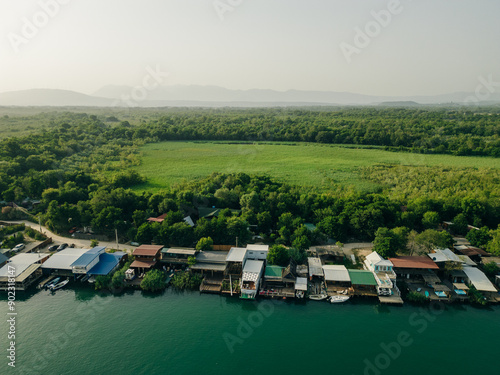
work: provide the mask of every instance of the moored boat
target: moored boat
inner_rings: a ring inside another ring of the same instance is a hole
[[[61,278],[59,277],[57,277],[55,278],[49,282],[44,285],[43,287],[47,289],[50,289],[51,287],[59,282]]]
[[[351,298],[349,296],[345,296],[337,295],[329,298],[329,301],[332,303],[340,303],[345,302]]]
[[[63,287],[69,283],[69,281],[70,280],[66,279],[61,282],[51,286],[52,287],[49,287],[51,291],[55,291],[62,288]]]
[[[311,295],[310,294],[309,299],[314,300],[323,300],[327,298],[329,296],[326,294],[314,294],[316,295]]]

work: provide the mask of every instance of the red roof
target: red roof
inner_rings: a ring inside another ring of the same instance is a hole
[[[146,220],[149,222],[157,222],[162,223],[166,217],[167,215],[168,214],[163,214],[159,216],[155,218],[156,217],[150,217]]]
[[[429,257],[425,256],[401,256],[396,258],[388,258],[393,264],[395,268],[402,268],[423,269],[440,269]]]
[[[134,250],[133,253],[134,256],[157,256],[163,247],[162,245],[141,245]]]
[[[157,262],[149,261],[144,261],[134,260],[130,266],[130,268],[149,268],[153,267],[156,263]]]
[[[477,253],[482,256],[491,256],[491,254],[480,248],[470,246],[469,249],[471,249],[475,251]]]
[[[491,256],[491,254],[487,252],[482,249],[474,247],[469,247],[466,249],[462,249],[456,250],[459,252],[464,255],[471,256],[479,255],[482,256]]]

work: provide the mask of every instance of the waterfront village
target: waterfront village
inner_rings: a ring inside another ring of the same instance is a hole
[[[344,302],[352,298],[370,298],[383,304],[403,305],[405,296],[411,301],[477,302],[478,295],[482,304],[500,302],[500,275],[496,275],[492,282],[481,269],[486,263],[495,262],[500,266],[500,259],[479,248],[471,246],[464,238],[456,238],[453,249],[435,249],[426,255],[412,256],[398,256],[386,259],[368,248],[363,251],[348,251],[341,246],[321,246],[309,248],[306,264],[297,264],[291,259],[285,268],[268,263],[269,244],[249,244],[244,247],[225,245],[213,245],[210,250],[203,251],[192,248],[175,248],[145,244],[137,246],[128,252],[118,251],[101,246],[86,248],[51,246],[48,251],[43,249],[52,242],[50,238],[24,252],[9,257],[0,253],[0,290],[7,290],[15,284],[15,290],[24,291],[36,287],[40,288],[49,287],[53,292],[69,283],[94,283],[98,277],[111,275],[126,266],[123,283],[125,287],[138,288],[147,273],[156,269],[165,275],[166,286],[177,272],[198,275],[200,292],[221,294],[251,300],[262,298],[328,300],[333,303]]]

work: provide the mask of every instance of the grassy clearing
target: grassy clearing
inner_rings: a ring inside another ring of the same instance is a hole
[[[214,172],[228,173],[241,172],[252,174],[266,174],[293,184],[328,189],[334,185],[353,186],[364,191],[377,189],[380,185],[362,177],[362,168],[378,165],[435,166],[485,168],[500,168],[500,159],[471,157],[462,157],[446,155],[427,155],[389,152],[378,149],[315,144],[281,144],[273,143],[243,144],[208,142],[164,142],[155,144],[149,144],[141,148],[143,155],[141,165],[135,169],[148,178],[148,183],[135,187],[135,190],[158,190],[172,185],[183,180],[189,180],[206,176]]]

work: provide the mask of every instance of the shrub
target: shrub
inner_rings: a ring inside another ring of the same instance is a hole
[[[151,291],[156,291],[164,289],[166,286],[165,282],[166,276],[164,272],[160,270],[149,270],[145,275],[140,285],[142,290]]]
[[[187,272],[176,272],[171,280],[171,284],[177,289],[188,289],[193,290],[198,289],[203,279],[198,274],[194,274]]]
[[[411,292],[408,293],[407,296],[408,301],[422,304],[425,303],[429,301],[428,298],[421,294],[420,293],[411,291]]]

